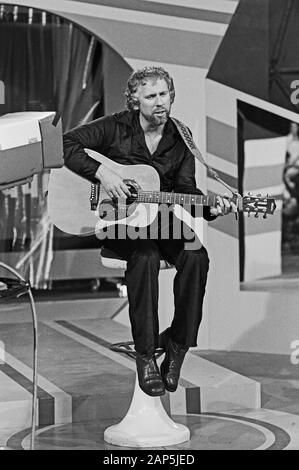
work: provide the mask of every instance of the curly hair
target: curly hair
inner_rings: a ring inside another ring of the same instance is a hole
[[[163,79],[166,81],[169,90],[171,103],[173,103],[175,96],[175,91],[172,77],[169,74],[166,70],[161,67],[155,66],[147,66],[143,68],[132,72],[129,77],[127,83],[127,87],[125,91],[126,103],[126,107],[130,110],[135,110],[138,103],[138,98],[134,95],[137,91],[138,86],[144,83],[148,79]]]

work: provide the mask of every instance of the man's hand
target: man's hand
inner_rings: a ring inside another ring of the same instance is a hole
[[[131,195],[129,189],[120,176],[112,170],[103,164],[101,164],[98,169],[95,176],[99,179],[109,197],[112,199],[125,198]]]
[[[219,196],[217,196],[217,203],[216,207],[211,207],[210,210],[211,215],[216,216],[223,216],[231,212],[237,212],[237,207],[235,203],[229,200],[229,196],[226,194],[224,194],[223,197]]]

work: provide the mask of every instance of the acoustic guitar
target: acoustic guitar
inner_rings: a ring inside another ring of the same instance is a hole
[[[198,217],[192,216],[189,210],[190,206],[197,207],[196,215],[202,215],[202,206],[216,206],[217,200],[217,195],[204,195],[186,194],[160,191],[160,178],[158,172],[149,165],[124,165],[117,163],[93,150],[85,149],[89,156],[104,164],[120,175],[129,188],[131,196],[123,200],[114,201],[107,194],[101,184],[93,185],[87,180],[79,176],[65,167],[51,170],[48,188],[48,213],[53,223],[62,231],[70,234],[85,236],[105,230],[110,226],[120,225],[130,227],[146,227],[152,224],[156,218],[161,205],[171,207],[176,217],[181,220],[197,233],[201,222]],[[276,208],[275,199],[258,195],[254,196],[250,195],[242,197],[234,196],[229,199],[235,202],[238,212],[244,212],[248,214],[254,213],[256,217],[261,213],[265,219],[268,214],[273,214]]]

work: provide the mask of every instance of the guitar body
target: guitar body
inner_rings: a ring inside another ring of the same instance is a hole
[[[102,187],[100,193],[98,210],[91,212],[90,205],[90,191],[91,183],[87,180],[79,176],[65,167],[58,169],[52,169],[49,180],[48,191],[48,210],[49,216],[52,221],[59,229],[68,234],[86,236],[99,231],[106,227],[113,225],[121,224],[139,227],[145,227],[151,224],[156,217],[158,210],[158,204],[140,203],[134,203],[127,207],[121,206],[118,212],[115,206]],[[134,180],[143,191],[160,191],[160,180],[159,175],[155,169],[148,165],[121,165],[103,156],[92,150],[86,149],[89,155],[96,160],[104,164],[120,175],[123,180]]]

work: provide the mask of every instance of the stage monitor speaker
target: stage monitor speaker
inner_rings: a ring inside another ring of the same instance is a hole
[[[57,113],[53,112],[21,112],[17,113],[11,113],[0,117],[0,190],[30,181],[33,177],[33,175],[41,172],[45,169],[56,168],[63,166],[63,156],[62,129],[61,120]]]

